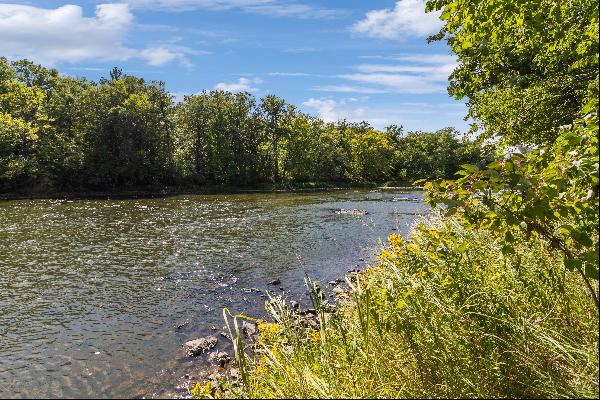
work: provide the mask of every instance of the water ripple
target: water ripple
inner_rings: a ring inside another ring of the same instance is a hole
[[[0,202],[0,397],[127,397],[139,395],[149,383],[169,384],[164,372],[172,364],[182,342],[199,335],[212,333],[210,326],[222,326],[220,310],[225,306],[256,314],[262,313],[258,296],[250,301],[244,288],[272,289],[267,283],[278,276],[287,293],[295,296],[302,293],[304,273],[325,281],[338,277],[362,258],[367,260],[392,228],[404,233],[414,216],[426,212],[419,193],[386,193],[351,191],[330,193],[217,195],[211,196],[183,196],[161,199],[109,200],[36,200]],[[342,218],[331,213],[331,209],[361,209],[369,214],[359,218]],[[174,368],[189,368],[190,362],[178,362]],[[181,331],[173,328],[183,321],[190,322]]]

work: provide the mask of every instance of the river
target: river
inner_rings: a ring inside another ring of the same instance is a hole
[[[182,357],[180,345],[185,341],[217,332],[222,328],[222,307],[254,315],[262,315],[264,298],[248,289],[271,290],[294,299],[304,296],[303,280],[305,275],[325,282],[343,276],[349,269],[367,266],[392,230],[406,235],[415,216],[428,211],[420,192],[350,190],[344,191],[300,193],[265,193],[214,195],[190,195],[161,198],[118,200],[24,200],[0,201],[0,397],[125,397],[165,395],[181,376],[206,361]],[[367,210],[367,215],[340,214],[334,211],[342,209]],[[281,285],[268,285],[273,279],[281,279]]]

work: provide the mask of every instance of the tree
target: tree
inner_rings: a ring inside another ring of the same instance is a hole
[[[392,165],[393,151],[392,144],[389,138],[386,134],[371,129],[366,132],[358,134],[351,139],[351,145],[352,157],[351,166],[353,178],[357,181],[361,181],[380,182],[389,179],[393,167]]]
[[[6,59],[0,57],[0,186],[24,186],[33,184],[40,171],[40,138],[52,131],[48,116],[44,112],[45,93],[40,87],[29,85],[34,79],[28,75],[24,75],[29,79],[22,79],[23,63],[18,62],[16,66],[9,64]]]
[[[263,114],[266,135],[271,139],[271,158],[274,172],[273,179],[275,183],[279,182],[279,143],[285,136],[287,132],[280,124],[280,123],[287,111],[287,106],[284,100],[273,95],[269,95],[260,100],[260,108]]]
[[[172,97],[166,92],[163,82],[153,82],[149,85],[142,79],[128,76],[85,89],[76,100],[74,128],[81,138],[84,164],[81,173],[88,185],[97,188],[112,188],[143,185],[150,185],[164,183],[171,173],[172,163]]]
[[[543,0],[515,2],[500,0],[430,0],[427,9],[440,9],[446,24],[437,38],[446,37],[460,64],[451,76],[450,93],[459,98],[468,97],[470,114],[484,130],[482,138],[497,136],[505,144],[538,144],[534,150],[523,154],[500,154],[497,161],[482,169],[472,165],[464,165],[457,181],[435,181],[427,184],[428,202],[433,206],[443,204],[447,213],[456,214],[470,229],[488,229],[502,239],[505,253],[512,253],[517,232],[532,240],[542,240],[550,250],[562,253],[564,267],[579,274],[598,309],[598,240],[598,10],[598,0],[572,0],[561,2]]]
[[[535,0],[521,1],[499,0],[428,0],[427,10],[441,10],[445,24],[440,33],[430,39],[437,40],[445,38],[458,59],[458,66],[450,77],[449,93],[457,98],[469,98],[469,116],[475,119],[475,126],[484,137],[500,137],[505,144],[546,143],[554,141],[559,133],[559,127],[573,123],[587,97],[598,95],[598,0]]]

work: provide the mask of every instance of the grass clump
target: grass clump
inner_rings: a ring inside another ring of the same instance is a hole
[[[242,367],[243,386],[234,394],[242,397],[259,398],[287,397],[298,398],[360,397],[365,398],[408,397],[598,397],[598,315],[587,292],[577,277],[564,270],[560,258],[543,241],[525,242],[516,246],[516,253],[504,255],[497,239],[487,233],[468,231],[452,220],[434,218],[421,222],[413,231],[408,242],[399,235],[390,235],[388,247],[381,251],[378,264],[347,280],[350,290],[338,296],[336,310],[330,310],[319,294],[318,284],[307,280],[317,312],[318,326],[308,324],[279,297],[266,304],[274,322],[259,324],[259,337],[251,356],[243,352],[243,345],[238,342],[236,360]]]

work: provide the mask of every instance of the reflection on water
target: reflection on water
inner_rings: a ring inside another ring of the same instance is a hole
[[[157,373],[166,368],[185,368],[195,361],[185,360],[173,363],[180,346],[185,340],[212,333],[211,328],[222,327],[221,309],[225,307],[254,314],[263,312],[259,295],[242,289],[251,287],[280,290],[267,284],[275,278],[280,278],[286,296],[302,296],[304,275],[327,281],[343,275],[348,269],[367,262],[393,228],[404,234],[415,216],[426,211],[419,192],[404,193],[347,191],[341,192],[183,196],[160,199],[109,200],[37,200],[0,202],[0,397],[128,397],[138,395],[164,378]],[[333,214],[330,209],[367,210],[367,215]]]

